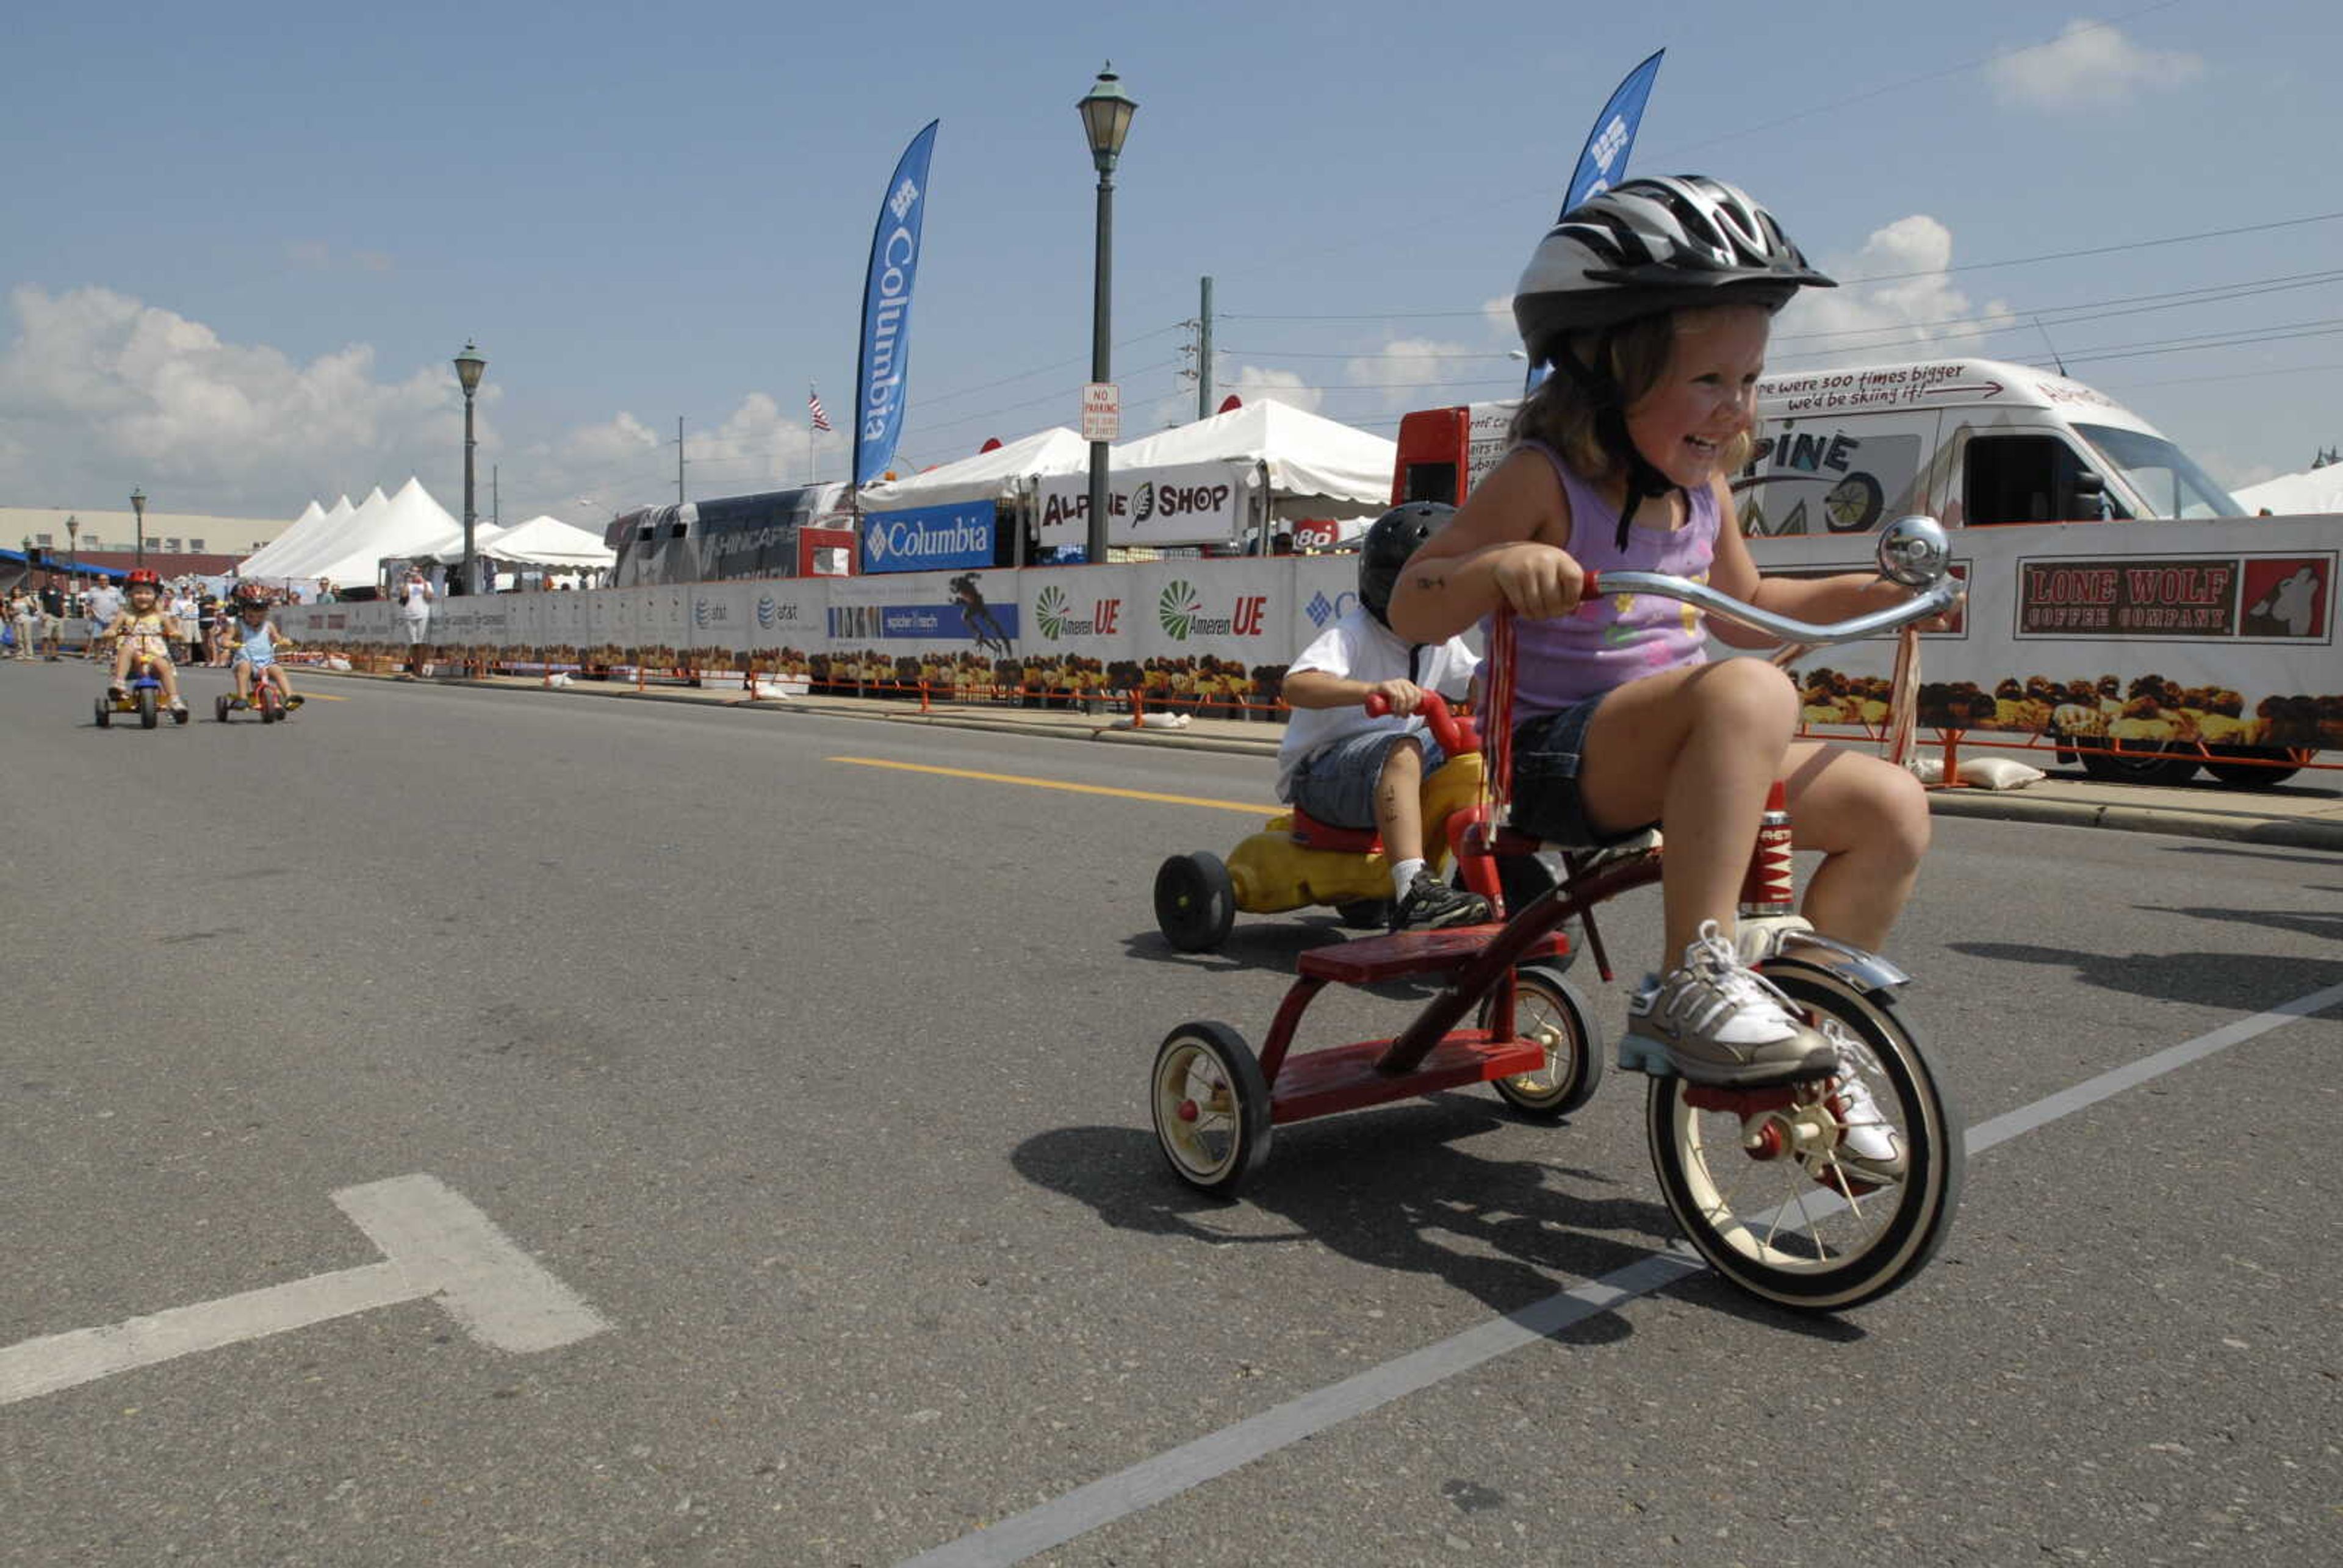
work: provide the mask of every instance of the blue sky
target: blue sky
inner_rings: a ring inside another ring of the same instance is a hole
[[[952,5],[799,8],[716,1],[662,14],[596,4],[214,5],[45,9],[12,19],[1,138],[14,188],[0,238],[0,503],[114,508],[135,483],[169,509],[273,517],[417,475],[451,508],[461,505],[460,400],[447,360],[473,337],[488,360],[479,463],[499,468],[506,521],[547,511],[588,524],[620,506],[673,498],[679,415],[694,498],[803,480],[809,381],[840,428],[809,453],[820,477],[840,477],[870,224],[896,156],[922,123],[939,116],[900,466],[920,467],[1077,417],[1088,366],[1093,178],[1073,105],[1109,57],[1141,107],[1117,176],[1114,362],[1131,435],[1194,411],[1182,354],[1202,276],[1215,277],[1216,382],[1389,433],[1403,409],[1502,395],[1513,370],[1503,302],[1611,86],[1651,49],[1668,49],[1630,172],[1710,172],[1749,188],[1827,271],[1885,281],[1801,302],[1776,327],[1775,367],[1932,356],[1982,321],[2008,330],[1957,346],[2006,358],[2063,357],[2237,485],[2302,467],[2343,435],[2343,96],[2332,90],[2343,13],[2331,0],[2112,0],[2099,12],[1982,0],[1954,6],[1852,0],[1596,8],[1491,0],[1446,11],[1413,3]]]

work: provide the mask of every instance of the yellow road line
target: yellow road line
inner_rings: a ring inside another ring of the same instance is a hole
[[[335,701],[349,700],[347,696],[329,694],[312,690],[302,693],[304,702],[319,700]]]
[[[1259,817],[1274,816],[1282,808],[1110,787],[1092,786],[1031,777],[1001,774],[860,757],[839,756],[826,759],[833,762],[910,771],[982,781],[1243,812]]]

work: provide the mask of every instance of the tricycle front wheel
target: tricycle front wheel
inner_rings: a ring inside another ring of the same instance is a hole
[[[1883,997],[1865,995],[1835,976],[1801,965],[1774,964],[1763,971],[1792,1001],[1806,1022],[1839,1047],[1842,1076],[1763,1092],[1704,1090],[1674,1075],[1653,1078],[1646,1114],[1654,1163],[1667,1205],[1694,1247],[1722,1275],[1757,1296],[1788,1307],[1816,1312],[1845,1309],[1885,1294],[1916,1275],[1943,1244],[1956,1209],[1965,1170],[1964,1132],[1926,1054]],[[1884,1157],[1898,1167],[1886,1175],[1876,1168]]]
[[[1231,1195],[1268,1152],[1272,1131],[1271,1091],[1255,1057],[1236,1030],[1222,1023],[1196,1020],[1175,1029],[1161,1045],[1151,1073],[1151,1111],[1160,1146],[1175,1174],[1197,1190],[1219,1195]]]

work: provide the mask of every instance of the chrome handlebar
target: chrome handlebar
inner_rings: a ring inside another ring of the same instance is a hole
[[[1943,528],[1931,518],[1913,515],[1897,520],[1881,532],[1877,552],[1882,576],[1920,591],[1907,602],[1835,623],[1812,625],[1742,602],[1702,582],[1666,574],[1639,571],[1610,571],[1588,575],[1583,592],[1585,600],[1617,593],[1646,594],[1680,601],[1785,642],[1818,647],[1855,640],[1939,616],[1953,607],[1960,596],[1960,586],[1949,577],[1950,551]]]

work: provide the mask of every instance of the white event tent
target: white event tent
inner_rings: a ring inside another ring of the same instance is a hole
[[[285,531],[239,565],[236,575],[258,580],[285,576],[277,569],[278,564],[297,558],[345,524],[356,510],[345,493],[331,509],[323,509],[315,499]]]
[[[1371,518],[1389,508],[1397,453],[1396,442],[1279,401],[1264,399],[1117,446],[1111,452],[1111,464],[1116,470],[1165,467],[1218,460],[1256,464],[1265,468],[1275,516],[1282,519]]]
[[[1072,429],[1056,426],[998,447],[894,480],[875,483],[860,491],[860,509],[867,513],[1013,497],[1029,478],[1087,471],[1090,446]]]
[[[2230,492],[2250,515],[2266,508],[2278,517],[2343,514],[2343,464],[2329,464],[2303,473],[2284,475],[2259,484]]]
[[[269,581],[330,579],[344,586],[377,584],[379,562],[385,557],[409,557],[437,548],[458,525],[413,477],[395,495],[387,498],[377,486],[362,504],[335,524],[329,512],[316,532],[297,540],[289,534],[243,563],[243,576]]]
[[[556,572],[606,571],[615,564],[618,553],[604,544],[600,536],[546,514],[501,529],[475,527],[474,555],[510,568]],[[460,565],[464,555],[461,529],[430,553],[431,558],[443,565]]]

